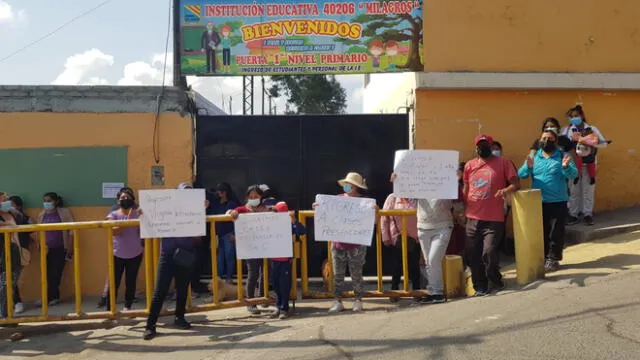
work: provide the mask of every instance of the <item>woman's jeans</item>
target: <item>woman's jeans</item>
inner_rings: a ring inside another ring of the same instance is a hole
[[[58,300],[60,299],[60,286],[64,269],[66,262],[66,250],[61,246],[60,248],[49,248],[47,252],[47,268],[48,294],[47,301]]]
[[[451,227],[436,229],[418,229],[418,235],[422,250],[426,261],[428,285],[427,286],[428,293],[432,295],[442,295],[444,292],[444,287],[442,266],[442,262],[451,237],[452,229]]]
[[[166,297],[172,281],[175,277],[176,299],[175,318],[184,318],[186,310],[187,295],[192,269],[175,264],[173,258],[173,252],[166,252],[162,251],[159,261],[157,272],[158,272],[153,296],[146,327],[146,329],[155,329],[158,317],[162,309],[163,303]]]
[[[250,299],[255,297],[256,286],[258,286],[259,297],[264,297],[265,295],[263,283],[264,283],[262,274],[263,264],[264,259],[251,259],[246,261],[248,270],[246,292],[246,297]]]
[[[218,277],[223,278],[228,282],[230,282],[235,272],[236,264],[236,250],[235,243],[230,240],[233,235],[233,233],[229,233],[219,237],[218,249],[217,253],[218,267]]]

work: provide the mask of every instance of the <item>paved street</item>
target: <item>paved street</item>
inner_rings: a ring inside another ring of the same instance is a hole
[[[141,341],[142,323],[138,321],[124,321],[107,330],[104,323],[88,322],[70,332],[70,324],[42,327],[28,326],[25,339],[14,343],[5,340],[0,343],[0,353],[3,359],[22,359],[30,357],[41,359],[157,359],[337,359],[557,359],[637,359],[640,352],[640,290],[640,231],[567,248],[564,269],[520,290],[509,290],[495,296],[459,300],[440,305],[417,306],[407,299],[397,305],[382,299],[366,301],[366,313],[329,316],[324,313],[329,304],[324,301],[304,301],[298,304],[298,315],[286,321],[271,320],[264,317],[249,317],[242,308],[190,316],[195,326],[190,332],[162,328],[158,337],[150,342]],[[507,277],[513,277],[513,271],[505,269]]]

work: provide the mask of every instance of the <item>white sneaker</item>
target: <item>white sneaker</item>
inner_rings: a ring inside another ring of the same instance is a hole
[[[131,311],[131,308],[127,307],[124,307],[123,310],[124,311],[126,312]]]
[[[363,304],[361,300],[355,300],[352,307],[352,311],[355,312],[359,312],[363,311]]]
[[[251,314],[256,315],[261,314],[261,311],[254,305],[249,305],[251,306],[247,306],[247,311]]]
[[[16,303],[14,307],[14,313],[19,314],[24,312],[25,311],[23,303]]]
[[[341,301],[335,301],[331,307],[328,312],[331,313],[338,313],[344,310],[344,307]]]

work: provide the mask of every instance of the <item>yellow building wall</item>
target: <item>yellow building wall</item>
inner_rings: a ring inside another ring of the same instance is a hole
[[[3,147],[7,149],[18,148],[76,147],[101,146],[128,146],[128,185],[135,190],[151,189],[151,166],[156,165],[153,157],[152,138],[155,114],[147,113],[0,113],[0,122],[2,123]],[[165,169],[165,187],[170,188],[184,181],[191,181],[193,176],[192,165],[193,148],[192,143],[192,121],[190,117],[183,117],[175,113],[160,114],[160,163]],[[82,291],[83,295],[99,295],[102,291],[107,271],[107,243],[105,230],[83,230],[79,232],[81,257],[80,271]],[[25,301],[40,299],[40,263],[38,253],[34,251],[32,255],[32,263],[25,268],[21,281],[21,290]],[[69,207],[77,221],[88,221],[103,220],[111,207],[98,207]],[[65,268],[61,289],[61,295],[64,300],[74,295],[73,262],[68,262]],[[144,262],[139,275],[139,292],[144,290]],[[28,213],[34,217],[41,209],[28,209]]]
[[[475,156],[474,137],[481,132],[491,135],[504,146],[505,155],[518,166],[522,164],[533,141],[539,136],[543,120],[548,116],[556,117],[564,126],[568,123],[564,114],[568,108],[578,103],[583,104],[588,121],[599,128],[607,139],[613,140],[613,144],[599,152],[599,164],[596,191],[596,210],[605,210],[634,205],[640,203],[640,176],[639,157],[640,143],[637,135],[640,130],[640,123],[634,120],[634,114],[640,113],[640,91],[611,92],[595,91],[553,91],[549,90],[533,91],[494,90],[433,90],[417,89],[416,94],[416,149],[453,149],[461,152],[461,160],[465,161]]]
[[[636,72],[640,70],[640,31],[637,25],[640,20],[640,2],[625,0],[544,0],[534,1],[506,0],[488,1],[466,0],[451,1],[443,0],[424,1],[424,31],[425,71],[462,71],[561,72]]]

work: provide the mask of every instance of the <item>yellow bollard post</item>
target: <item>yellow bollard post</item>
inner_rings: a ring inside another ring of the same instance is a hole
[[[213,294],[212,298],[213,304],[218,305],[220,304],[219,288],[218,275],[217,277],[218,272],[217,270],[218,266],[217,259],[218,237],[215,229],[216,221],[214,220],[210,222],[211,244],[211,252],[212,274],[212,290]]]
[[[305,297],[308,295],[309,291],[308,277],[307,248],[307,234],[301,236],[301,276],[302,296]],[[301,211],[300,213],[299,211],[298,220],[305,229],[307,228],[306,218]]]
[[[243,266],[241,258],[236,260],[237,282],[237,299],[238,301],[242,301],[244,300],[243,279]]]
[[[447,298],[453,298],[460,297],[465,292],[464,281],[464,274],[462,257],[457,255],[446,255],[443,261],[443,279],[445,287],[444,291]]]
[[[113,227],[107,227],[107,238],[108,242],[107,247],[108,272],[109,292],[109,298],[106,300],[109,301],[110,308],[110,312],[113,316],[117,312],[116,305],[116,292],[117,290],[115,286],[115,268],[113,250]]]
[[[517,284],[521,285],[525,285],[535,280],[544,278],[544,258],[545,260],[542,218],[542,200],[540,190],[532,190],[521,190],[514,194],[512,207],[516,258]]]
[[[146,301],[146,311],[149,312],[151,305],[155,283],[154,279],[153,258],[153,239],[145,239],[144,255],[145,267],[145,279]]]
[[[407,225],[406,216],[402,216],[401,221],[401,228],[402,256],[403,278],[403,287],[404,291],[409,292],[409,271],[408,266],[407,231]]]
[[[6,282],[7,306],[7,317],[9,320],[13,318],[14,313],[13,280],[12,272],[11,251],[11,232],[4,232],[4,246],[5,275]]]
[[[41,283],[41,291],[42,313],[43,318],[48,316],[48,289],[47,266],[47,257],[46,234],[44,231],[40,231],[39,234],[40,247]]]
[[[334,283],[333,278],[334,280],[333,265],[333,261],[331,247],[332,249],[332,244],[331,242],[327,242],[328,251],[327,262],[329,276],[328,277],[328,286],[329,294],[333,296],[334,292]],[[339,298],[342,294],[336,294]]]
[[[73,254],[74,272],[75,300],[76,314],[79,315],[82,313],[82,293],[81,288],[80,265],[80,255],[79,236],[79,232],[76,228],[73,231],[73,242],[74,254]]]
[[[383,284],[382,259],[382,250],[383,244],[382,246],[381,225],[380,216],[381,215],[377,214],[376,219],[376,228],[375,232],[376,238],[376,248],[377,282],[377,290],[380,294],[384,291]]]

